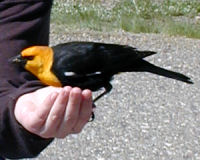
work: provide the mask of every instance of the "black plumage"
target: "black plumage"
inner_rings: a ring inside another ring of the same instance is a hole
[[[63,85],[77,86],[83,89],[87,88],[95,91],[101,88],[105,88],[105,92],[96,98],[95,101],[101,97],[112,89],[112,85],[109,83],[112,79],[113,75],[117,74],[121,72],[149,72],[181,81],[188,83],[192,83],[189,77],[182,74],[164,69],[156,66],[142,59],[151,55],[156,54],[156,52],[150,51],[140,51],[135,48],[129,46],[113,44],[109,44],[89,42],[70,42],[68,43],[60,44],[56,46],[52,47],[54,54],[54,59],[52,69],[53,72]]]

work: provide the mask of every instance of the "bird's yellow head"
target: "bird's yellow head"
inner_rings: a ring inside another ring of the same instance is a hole
[[[19,56],[12,60],[17,63],[23,63],[24,68],[28,71],[30,72],[43,82],[44,84],[49,85],[60,87],[61,85],[61,84],[57,78],[52,72],[51,70],[53,62],[53,49],[47,46],[33,46],[23,50]]]
[[[35,46],[24,49],[21,53],[21,57],[26,60],[25,69],[31,72],[36,75],[38,75],[43,72],[45,72],[45,70],[50,69],[52,63],[51,62],[53,58],[53,53],[51,48],[46,46]]]

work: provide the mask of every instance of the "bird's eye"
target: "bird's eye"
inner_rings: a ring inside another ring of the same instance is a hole
[[[29,60],[33,60],[34,56],[26,56],[28,57],[24,57],[24,59]]]

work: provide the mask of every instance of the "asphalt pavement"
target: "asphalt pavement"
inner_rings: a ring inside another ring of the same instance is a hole
[[[111,43],[127,44],[139,48],[158,52],[159,53],[145,59],[150,62],[161,67],[185,74],[191,78],[194,84],[188,84],[178,81],[148,73],[123,73],[116,76],[112,82],[113,88],[111,92],[96,103],[97,107],[95,111],[96,118],[93,122],[89,123],[79,135],[71,135],[64,139],[60,140],[56,140],[43,151],[35,160],[200,160],[200,40],[181,37],[170,37],[162,35],[148,34],[132,34],[120,32],[110,33],[72,32],[67,31],[63,34],[57,34],[52,31],[51,36],[51,45],[63,42],[79,40],[96,41]]]

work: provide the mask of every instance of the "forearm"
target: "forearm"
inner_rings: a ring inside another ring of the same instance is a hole
[[[18,97],[25,92],[29,92],[34,90],[38,88],[39,86],[38,84],[38,87],[28,88],[30,89],[25,88],[28,86],[25,86],[14,91],[10,92],[5,95],[0,97],[0,103],[1,101],[0,110],[0,155],[4,157],[11,158],[17,158],[34,157],[38,155],[52,140],[53,139],[44,139],[29,132],[17,122],[15,117],[14,114],[14,108]],[[35,84],[37,83],[36,81]]]
[[[21,50],[29,46],[36,45],[48,45],[49,31],[49,20],[50,16],[51,0],[46,1],[40,0],[22,0],[18,1],[12,0],[4,0],[0,2],[0,65],[1,63],[0,72],[0,140],[0,156],[8,158],[18,158],[31,157],[35,156],[41,152],[43,148],[47,146],[52,140],[43,139],[29,132],[20,125],[16,120],[14,114],[14,110],[15,104],[19,96],[27,93],[32,92],[39,88],[43,87],[35,78],[26,72],[22,70],[19,66],[15,66],[8,61],[11,57],[15,56],[20,53]]]

